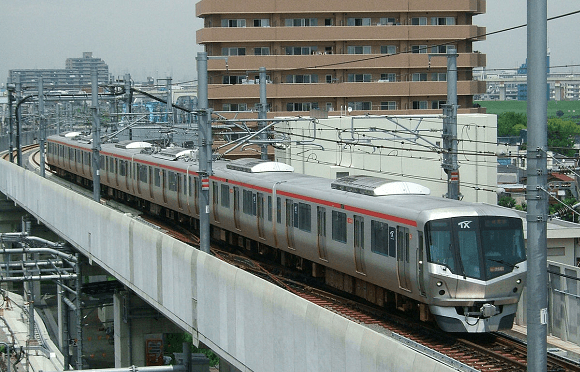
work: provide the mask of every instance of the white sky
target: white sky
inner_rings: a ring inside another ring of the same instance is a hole
[[[93,1],[83,0],[0,0],[1,19],[0,24],[0,84],[6,83],[9,69],[40,68],[64,68],[66,57],[81,57],[83,52],[89,51],[106,62],[115,77],[129,72],[134,80],[141,81],[150,76],[157,78],[173,77],[174,82],[192,80],[195,76],[195,56],[201,49],[195,42],[195,31],[202,27],[202,20],[195,17],[195,0],[98,0]],[[515,68],[526,60],[526,28],[517,30],[490,36],[485,41],[474,43],[474,49],[487,54],[487,68]],[[548,22],[548,40],[551,53],[551,66],[580,64],[580,14]],[[485,27],[490,32],[526,23],[527,0],[487,0],[487,14],[474,16],[474,24]],[[548,0],[548,17],[580,10],[580,0]],[[575,67],[573,71],[580,72],[580,67]]]

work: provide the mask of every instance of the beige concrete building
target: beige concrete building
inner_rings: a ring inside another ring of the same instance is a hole
[[[204,19],[204,28],[197,31],[197,42],[204,45],[210,58],[208,62],[210,107],[217,111],[243,111],[237,117],[254,117],[250,113],[259,101],[258,69],[266,66],[268,77],[267,93],[271,116],[294,115],[314,109],[345,112],[350,106],[355,114],[419,114],[441,113],[441,104],[446,102],[446,71],[447,61],[444,55],[451,46],[458,50],[458,101],[460,113],[482,113],[481,109],[473,108],[473,94],[485,93],[485,81],[473,81],[472,68],[485,66],[486,57],[474,50],[473,42],[484,39],[485,29],[472,24],[473,16],[485,12],[486,0],[398,0],[382,1],[374,0],[352,1],[342,0],[312,1],[252,0],[242,1],[220,0],[202,0],[197,3],[197,16]],[[217,55],[228,59],[210,59]]]

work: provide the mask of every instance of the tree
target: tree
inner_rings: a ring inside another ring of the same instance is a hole
[[[527,126],[527,118],[525,114],[510,112],[504,112],[499,114],[497,120],[497,136],[501,137],[510,136],[520,136],[520,129],[525,129]]]
[[[549,149],[560,154],[571,157],[575,155],[574,144],[575,135],[580,134],[580,127],[573,122],[556,118],[550,118],[547,123],[548,129],[548,145]]]
[[[498,201],[498,205],[503,206],[509,208],[514,208],[514,207],[516,204],[516,200],[509,196],[505,196],[504,194]]]
[[[564,115],[564,112],[562,110],[558,110],[556,113],[557,117],[560,118]]]

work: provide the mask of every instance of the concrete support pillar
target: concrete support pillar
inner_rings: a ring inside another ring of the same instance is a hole
[[[162,349],[164,334],[169,333],[179,333],[184,332],[157,312],[144,301],[128,292],[115,293],[113,300],[114,310],[115,365],[116,369],[133,365],[140,366],[154,365],[156,357],[156,349]]]
[[[563,94],[563,86],[560,82],[556,82],[555,85],[555,101],[560,101],[564,98],[562,98]]]
[[[119,293],[115,293],[113,297],[114,317],[114,335],[115,357],[115,368],[127,367],[133,364],[130,361],[131,358],[129,350],[130,346],[130,336],[129,324],[125,321],[128,320],[124,316],[124,298],[127,292],[121,292]]]
[[[499,88],[499,100],[501,101],[505,101],[506,99],[506,87],[504,83],[500,83]]]
[[[220,357],[219,368],[219,372],[241,372],[241,371],[230,364],[224,359],[221,359]]]

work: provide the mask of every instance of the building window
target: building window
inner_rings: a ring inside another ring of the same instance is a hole
[[[254,19],[253,22],[253,26],[256,27],[270,27],[270,20],[268,19]]]
[[[357,102],[348,102],[348,107],[350,107],[354,110],[372,110],[372,102],[368,101],[361,101]]]
[[[313,26],[317,26],[317,18],[298,18],[294,19],[285,19],[285,26],[288,27],[298,27]]]
[[[446,102],[445,100],[439,100],[437,101],[432,101],[431,104],[431,109],[442,109]]]
[[[455,18],[453,17],[431,17],[431,25],[455,25],[456,23]]]
[[[318,83],[318,75],[314,74],[310,75],[287,75],[286,78],[286,83]]]
[[[225,75],[224,77],[223,75],[222,83],[225,84],[241,84],[242,82],[246,77],[245,75],[235,75],[231,76]]]
[[[309,111],[312,109],[318,109],[318,102],[302,102],[293,103],[289,102],[288,104],[287,102],[287,111]]]
[[[315,53],[317,49],[316,45],[311,47],[285,47],[286,55],[310,55]]]
[[[232,103],[226,103],[222,105],[222,110],[225,111],[248,111],[246,103],[238,103],[240,104]]]
[[[382,73],[381,76],[380,81],[385,82],[395,82],[397,81],[395,73]]]
[[[434,81],[447,81],[447,74],[445,73],[432,73],[431,76],[431,80]]]
[[[345,213],[336,211],[332,211],[332,239],[338,242],[347,243],[347,221]]]
[[[381,54],[396,54],[396,46],[394,45],[383,45],[385,46],[381,46]]]
[[[240,55],[241,56],[246,55],[246,48],[230,47],[232,48],[222,48],[222,55],[225,56],[236,56]]]
[[[427,81],[427,73],[413,73],[412,76],[412,81]]]
[[[347,49],[347,54],[371,54],[371,46],[348,46]]]
[[[333,26],[334,24],[334,20],[331,18],[326,18],[324,22],[325,22],[324,25],[327,26]]]
[[[348,74],[347,79],[348,82],[371,82],[372,80],[372,75],[370,74]]]
[[[221,22],[221,26],[224,27],[246,27],[246,20],[244,19],[222,19]]]
[[[254,55],[270,55],[270,48],[268,47],[258,47],[254,48]]]
[[[414,17],[412,18],[411,19],[411,25],[427,25],[427,17]]]
[[[428,109],[428,102],[426,101],[413,101],[413,109],[415,110],[419,110]]]
[[[436,45],[431,47],[431,53],[441,54],[445,54],[452,49],[456,49],[456,46],[454,45]]]
[[[396,24],[396,19],[393,17],[383,17],[379,19],[379,21],[378,25],[392,25]]]
[[[414,45],[410,47],[412,48],[411,49],[412,53],[420,53],[422,54],[427,53],[428,48],[427,45]]]
[[[384,102],[381,102],[381,110],[397,110],[397,102],[395,101],[388,101]]]
[[[347,26],[370,26],[371,24],[371,18],[347,18]]]

